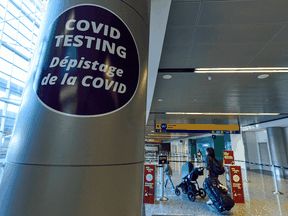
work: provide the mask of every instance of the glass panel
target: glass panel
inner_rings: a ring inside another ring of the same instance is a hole
[[[27,7],[28,8],[32,11],[35,11],[35,7],[34,4],[30,3],[32,2],[26,1],[24,2],[23,0],[23,2]]]
[[[13,62],[14,52],[13,52],[5,47],[3,46],[1,46],[0,49],[0,57],[4,58],[2,59],[6,59],[6,60],[11,62],[11,63]]]
[[[5,136],[10,135],[12,134],[13,128],[15,124],[15,119],[11,119],[7,118],[5,119],[4,132]],[[12,118],[16,118],[17,114],[18,113],[15,113],[11,112],[11,113],[13,113],[13,116],[16,116]],[[8,108],[9,106],[11,104],[8,104]],[[7,114],[10,113],[9,111],[8,113],[7,111]]]
[[[9,43],[9,45],[13,48],[15,48],[15,40],[14,40],[10,37],[4,33],[3,36],[3,41]]]
[[[4,135],[2,139],[2,144],[0,158],[1,158],[5,157],[7,153],[8,147],[9,144],[11,139],[11,135],[10,134],[8,135]]]
[[[16,54],[15,53],[15,57],[14,64],[16,65],[22,69],[26,71],[28,71],[29,64],[30,63],[18,55]]]
[[[4,88],[0,87],[0,97],[6,97],[6,88]],[[0,81],[1,83],[1,78]]]
[[[22,4],[22,10],[29,14],[30,14],[33,12],[24,4]],[[24,1],[22,2],[24,3]]]
[[[15,40],[16,40],[17,32],[16,30],[7,23],[5,23],[4,30],[5,33]]]
[[[7,108],[7,112],[6,117],[16,118],[19,110],[19,106],[14,105],[12,104],[8,104]],[[6,121],[5,124],[6,126]],[[7,122],[7,119],[6,120]]]
[[[31,30],[33,29],[33,22],[30,21],[26,16],[22,16],[20,19],[20,20],[25,26]]]
[[[43,16],[42,12],[37,10],[36,15],[36,21],[40,24],[43,18]]]
[[[4,105],[5,103],[1,101],[0,102],[0,114],[2,117],[3,113]],[[0,120],[1,121],[1,117]],[[1,122],[0,123],[1,125]]]
[[[18,34],[17,42],[19,42],[22,46],[26,47],[30,47],[29,46],[31,42],[25,37],[20,33],[21,34]],[[31,35],[27,35],[25,36],[30,36],[30,38],[32,34]]]
[[[3,27],[3,20],[0,16],[0,33],[2,31]],[[1,13],[0,11],[0,15],[1,17]]]
[[[28,58],[30,58],[30,51],[27,51],[29,50],[23,47],[23,46],[18,43],[17,42],[18,46],[16,46],[16,50],[23,54],[24,55]],[[30,45],[30,42],[29,43]]]
[[[0,158],[3,158],[1,159],[5,158],[8,150],[8,146],[10,142],[11,138],[11,135],[7,135],[2,138],[2,143],[0,155]]]
[[[24,82],[26,82],[27,76],[27,72],[24,71],[17,67],[13,66],[12,77],[16,78]]]
[[[14,3],[20,7],[22,3],[22,0],[13,0]]]
[[[15,102],[19,101],[20,103],[21,97],[22,95],[19,93],[15,93],[17,92],[10,91],[9,95],[9,99],[15,100]]]
[[[39,29],[36,25],[34,28],[34,33],[35,35],[39,35]]]
[[[23,93],[24,85],[26,84],[13,78],[11,78],[11,84],[10,88],[11,90],[19,93],[21,94]]]
[[[7,88],[8,80],[9,82],[10,77],[2,73],[0,73],[0,86],[4,88]]]
[[[37,35],[33,34],[33,39],[32,39],[34,44],[36,44],[37,40]],[[36,28],[37,27],[33,28],[36,29]]]
[[[6,18],[6,20],[10,20],[7,22],[13,27],[16,29],[18,28],[18,24],[19,22],[15,17],[10,14],[10,12],[8,12]]]
[[[4,5],[2,8],[1,3],[3,2],[0,2],[0,17],[1,19],[0,20],[3,20],[4,19],[5,11]]]
[[[8,11],[12,13],[10,14],[12,14],[17,17],[20,16],[20,10],[16,8],[13,4],[9,2],[8,7]]]
[[[0,71],[6,74],[10,75],[12,70],[12,64],[0,58],[0,62],[1,68],[0,66]]]
[[[28,38],[30,38],[32,36],[32,32],[21,23],[19,25],[19,32],[20,32]]]

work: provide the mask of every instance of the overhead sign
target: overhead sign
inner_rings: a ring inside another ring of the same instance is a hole
[[[155,165],[145,165],[144,176],[144,188],[143,199],[143,203],[150,203],[154,204],[154,200],[155,184]]]
[[[34,69],[37,70],[34,85],[34,89],[38,97],[42,104],[51,110],[62,114],[80,116],[99,116],[109,114],[117,111],[127,105],[135,95],[138,86],[140,74],[138,53],[137,46],[132,34],[126,24],[114,13],[106,8],[95,5],[83,4],[70,8],[62,13],[52,24],[47,30],[45,42],[41,44],[43,52],[40,57],[36,57]]]
[[[235,125],[229,124],[230,125],[224,124],[167,124],[163,123],[161,124],[156,124],[155,127],[155,132],[172,133],[203,133],[222,134],[240,134],[240,132],[239,125]]]
[[[149,143],[160,144],[163,142],[161,141],[152,141],[149,140],[145,141],[145,143]]]
[[[158,152],[158,146],[145,146],[145,150],[148,152],[149,151],[151,151],[154,152],[152,151],[156,152],[154,151]]]

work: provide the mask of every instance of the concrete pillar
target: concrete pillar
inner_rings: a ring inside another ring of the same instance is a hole
[[[34,56],[27,85],[9,149],[0,190],[1,216],[17,216],[21,215],[38,216],[64,216],[79,215],[84,216],[99,215],[103,216],[124,215],[141,215],[142,207],[143,168],[144,156],[146,93],[149,23],[149,1],[115,0],[50,0],[44,20]]]
[[[270,152],[271,157],[272,165],[286,167],[288,167],[288,163],[285,145],[285,138],[283,129],[279,127],[270,127],[266,129],[269,143],[268,141],[269,148],[268,149]],[[276,175],[285,176],[283,177],[288,176],[287,170],[285,175],[285,170],[277,168],[276,169]]]

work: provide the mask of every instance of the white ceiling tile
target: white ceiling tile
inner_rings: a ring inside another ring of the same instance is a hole
[[[258,56],[252,59],[253,60],[246,65],[249,67],[288,67],[288,57],[284,56],[274,56],[270,55],[272,56],[264,56],[262,57]]]
[[[190,48],[189,46],[185,45],[167,45],[163,47],[162,56],[163,57],[165,58],[166,56],[171,57],[171,56],[176,57],[179,55],[182,57],[187,57],[189,56]]]
[[[179,28],[167,28],[166,32],[166,36],[164,42],[164,46],[169,45],[181,45],[185,44],[187,45],[192,44],[192,38],[194,30],[194,28],[187,28],[181,27]]]
[[[203,58],[190,58],[187,63],[187,68],[201,68],[201,67],[205,68],[230,67],[245,67],[252,57],[235,57],[219,58],[215,57],[211,58],[205,58],[201,57]]]
[[[288,12],[287,14],[288,0],[260,0],[256,1],[252,0],[250,1],[220,1],[204,2],[202,11],[199,23],[199,25],[221,25],[226,24],[230,25],[257,24],[263,24],[286,23],[288,20]]]
[[[271,56],[275,57],[280,56],[286,57],[288,61],[288,44],[268,44],[259,54],[258,56],[261,57],[267,57]]]
[[[275,34],[282,28],[283,25],[275,24],[273,25],[253,25],[231,26],[199,26],[197,29],[195,38],[194,43],[221,43],[225,42],[226,43],[248,43],[263,42],[267,42],[272,39]]]
[[[256,55],[260,50],[263,46],[264,44],[260,43],[248,44],[250,45],[242,44],[230,44],[223,43],[219,44],[194,44],[191,51],[190,58],[197,58],[201,57],[208,58],[216,58],[214,57],[220,58],[229,57],[233,56],[234,58],[239,57],[252,57]]]
[[[200,3],[196,2],[183,2],[179,3],[172,3],[171,5],[169,17],[168,22],[168,27],[180,27],[195,26]]]
[[[184,57],[175,55],[169,56],[165,55],[167,56],[165,58],[161,58],[160,65],[159,63],[159,68],[186,68],[187,66],[187,62],[189,58],[190,57]]]
[[[286,25],[275,37],[271,42],[272,43],[288,43],[288,28]]]

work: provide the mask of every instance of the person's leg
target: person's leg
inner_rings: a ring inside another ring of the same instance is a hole
[[[169,178],[168,176],[170,182],[172,186],[172,189],[175,190],[173,183],[170,176],[168,174]]]
[[[164,186],[165,188],[167,185],[168,179],[168,175],[167,174]]]

